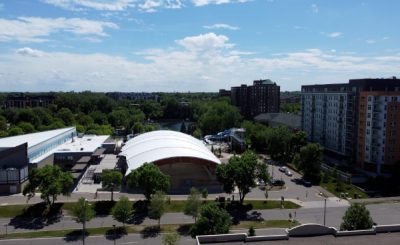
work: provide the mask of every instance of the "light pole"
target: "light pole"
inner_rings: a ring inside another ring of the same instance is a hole
[[[114,245],[116,245],[116,226],[114,223],[113,227],[114,235]]]
[[[85,245],[85,238],[86,222],[86,214],[87,204],[87,200],[86,198],[84,202],[83,219],[83,228],[82,239],[83,245]]]
[[[325,196],[324,205],[324,218],[323,216],[324,220],[324,227],[326,224],[326,205],[327,199]]]

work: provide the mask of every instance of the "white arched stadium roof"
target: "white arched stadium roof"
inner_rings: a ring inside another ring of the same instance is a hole
[[[128,141],[122,149],[121,153],[118,155],[125,156],[128,167],[126,175],[130,173],[133,170],[141,166],[147,162],[152,162],[175,157],[188,157],[206,160],[217,164],[221,163],[219,159],[199,140],[189,135],[179,132],[164,130],[160,130],[158,131],[154,131],[142,134]]]

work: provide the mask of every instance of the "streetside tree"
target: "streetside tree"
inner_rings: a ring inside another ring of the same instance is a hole
[[[150,204],[148,210],[148,214],[149,218],[158,220],[158,226],[160,229],[160,222],[161,218],[165,212],[167,206],[170,198],[163,193],[164,192],[158,191],[156,193],[151,196]]]
[[[194,187],[190,189],[190,195],[188,195],[186,203],[185,202],[184,214],[194,217],[195,222],[200,212],[200,209],[202,204],[201,195],[199,191],[195,188]]]
[[[208,203],[202,206],[200,216],[198,220],[191,227],[189,232],[193,238],[198,235],[204,235],[221,234],[228,233],[231,225],[232,224],[230,215],[225,209],[221,209],[217,204],[212,202],[213,203]]]
[[[373,221],[368,210],[365,206],[364,204],[354,203],[346,210],[344,217],[343,215],[343,221],[340,227],[341,230],[363,230],[372,228],[373,224]]]
[[[125,227],[125,223],[126,223],[131,219],[133,212],[132,204],[127,197],[123,196],[122,195],[119,199],[119,200],[113,208],[112,210],[112,214],[113,218],[119,222],[123,223],[123,227]]]
[[[30,171],[29,176],[29,180],[28,184],[24,187],[23,192],[24,196],[28,195],[28,198],[33,197],[37,191],[41,193],[41,197],[47,205],[52,205],[56,200],[58,195],[62,194],[63,195],[69,196],[71,192],[71,187],[73,183],[73,178],[71,174],[72,173],[64,172],[57,166],[52,166],[48,165],[42,168],[34,168]]]
[[[179,241],[180,237],[179,234],[178,234],[174,232],[175,233],[169,233],[165,234],[162,238],[162,241],[164,245],[177,245]]]
[[[150,200],[152,194],[156,194],[156,191],[167,192],[170,187],[170,177],[162,173],[160,169],[155,165],[151,163],[144,163],[142,166],[132,171],[128,176],[128,186],[131,188],[139,187],[138,188],[142,189],[143,193],[148,201]]]
[[[245,197],[256,185],[255,179],[268,180],[268,174],[265,167],[265,164],[258,162],[256,154],[250,151],[247,151],[241,155],[243,156],[234,156],[230,158],[228,164],[221,164],[217,166],[216,174],[218,180],[223,186],[225,192],[231,194],[234,190],[237,186],[239,193],[239,200],[242,205]]]
[[[95,212],[92,207],[87,201],[85,198],[81,197],[82,198],[79,198],[77,203],[72,207],[72,215],[74,220],[78,223],[82,223],[83,227],[82,232],[82,239],[84,240],[85,235],[86,223],[87,222],[91,220],[95,215]]]
[[[107,169],[102,171],[102,175],[101,177],[102,183],[102,187],[111,191],[111,201],[113,201],[113,194],[114,190],[119,190],[121,186],[123,177],[121,172],[116,170],[107,170]]]
[[[299,170],[303,172],[304,178],[305,178],[315,183],[319,183],[321,178],[321,165],[323,148],[319,144],[315,143],[310,143],[300,148],[300,152],[296,155],[293,161],[296,166]]]

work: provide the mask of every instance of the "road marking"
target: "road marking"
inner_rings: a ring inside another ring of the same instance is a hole
[[[125,243],[119,243],[122,244],[136,244],[138,242],[127,242]]]
[[[9,204],[7,203],[1,203],[1,206],[7,206]]]

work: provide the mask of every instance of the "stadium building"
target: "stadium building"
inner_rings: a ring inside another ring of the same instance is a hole
[[[173,131],[161,130],[142,134],[128,141],[123,147],[119,156],[125,160],[126,164],[126,176],[145,163],[153,163],[159,167],[163,173],[170,176],[171,182],[171,193],[177,193],[187,192],[192,186],[201,189],[206,188],[211,192],[221,190],[221,186],[216,179],[216,166],[222,162],[199,140],[189,135]]]

